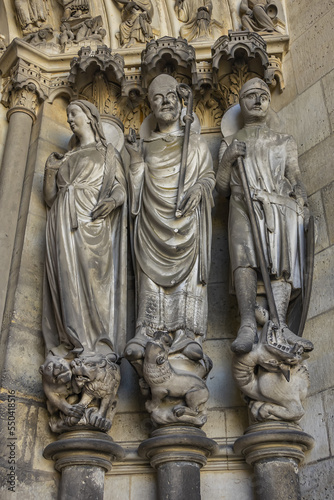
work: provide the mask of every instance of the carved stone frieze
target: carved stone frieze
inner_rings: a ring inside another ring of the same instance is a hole
[[[76,21],[79,19],[90,17],[90,9],[89,0],[80,0],[79,2],[76,0],[58,0],[58,2],[63,8],[63,16],[62,21]]]
[[[180,82],[193,83],[196,81],[196,54],[195,50],[185,39],[166,36],[156,40],[154,40],[147,44],[146,48],[142,53],[141,61],[142,75],[142,87],[146,90],[153,79],[161,73],[166,73],[172,75]]]
[[[46,25],[36,31],[25,36],[23,40],[35,47],[44,48],[52,43],[56,46],[58,42],[52,26]]]
[[[102,17],[97,15],[96,17],[86,19],[79,23],[73,26],[71,26],[71,30],[74,36],[74,41],[77,43],[81,42],[85,40],[96,40],[101,43],[106,34],[106,30],[103,28]]]
[[[279,33],[283,33],[285,30],[285,23],[283,18],[284,16],[281,3],[279,0],[242,0],[240,6],[240,13],[242,29],[251,31],[260,32],[264,34]]]
[[[189,42],[194,41],[201,41],[211,39],[217,34],[215,33],[221,34],[223,29],[223,25],[215,19],[212,18],[213,4],[212,0],[175,0],[175,4],[174,6],[175,12],[179,20],[184,24],[180,30],[180,36],[188,40]]]
[[[16,11],[16,15],[24,35],[39,30],[42,24],[46,22],[49,9],[49,5],[48,0],[14,0],[14,3]]]
[[[154,11],[152,1],[150,0],[138,0],[134,1],[124,0],[120,1],[114,0],[114,2],[121,11],[121,22],[117,36],[120,46],[127,48],[137,44],[143,44],[148,42],[153,39],[157,31],[152,28],[152,23]]]

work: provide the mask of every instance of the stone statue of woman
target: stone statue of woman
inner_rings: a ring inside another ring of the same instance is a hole
[[[126,186],[120,156],[114,147],[106,142],[97,108],[87,101],[75,100],[67,108],[68,122],[74,135],[73,148],[65,154],[52,153],[46,163],[44,186],[44,196],[49,209],[46,228],[46,267],[43,304],[43,328],[47,357],[40,369],[50,417],[50,427],[55,432],[63,432],[78,426],[106,431],[110,429],[116,402],[116,395],[120,381],[117,351],[122,351],[125,334],[126,274]]]
[[[124,333],[121,317],[121,306],[125,287],[124,264],[125,247],[124,204],[126,198],[125,181],[119,154],[111,144],[107,145],[97,108],[87,101],[77,100],[69,104],[67,111],[69,124],[75,136],[75,146],[65,154],[52,153],[46,163],[44,190],[45,200],[49,208],[46,232],[46,279],[44,294],[43,330],[47,351],[63,356],[91,353],[106,353],[115,350],[117,342],[116,335]]]

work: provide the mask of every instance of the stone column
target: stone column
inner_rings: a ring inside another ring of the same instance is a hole
[[[35,119],[38,101],[35,85],[30,83],[23,87],[12,91],[11,96],[11,107],[8,112],[7,116],[9,123],[2,163],[0,174],[0,210],[2,215],[0,223],[0,247],[1,251],[0,270],[0,320],[2,320],[4,311],[10,277],[11,265],[14,249],[21,200],[24,187],[27,160],[28,156],[32,126]]]
[[[111,469],[113,461],[123,459],[125,454],[123,448],[114,442],[112,438],[103,432],[86,430],[76,431],[63,433],[59,436],[58,440],[48,445],[44,451],[44,458],[55,460],[55,469],[61,472],[61,480],[59,488],[59,500],[73,500],[73,498],[81,498],[87,500],[103,500],[104,494],[104,483],[105,473]]]
[[[214,455],[218,450],[218,445],[211,439],[207,438],[205,432],[197,428],[190,426],[186,426],[170,425],[153,431],[151,437],[140,445],[138,451],[139,455],[150,460],[151,466],[157,470],[158,493],[158,500],[183,500],[187,498],[194,500],[201,500],[200,485],[200,468],[205,465],[208,457]]]
[[[249,427],[243,436],[235,442],[234,449],[235,453],[244,455],[246,462],[254,467],[255,481],[255,499],[260,500],[301,500],[301,495],[299,482],[298,467],[304,458],[304,452],[312,448],[314,442],[313,438],[302,430],[297,424],[277,421],[268,421],[263,423],[257,423]]]

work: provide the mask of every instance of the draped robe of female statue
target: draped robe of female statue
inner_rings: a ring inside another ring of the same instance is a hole
[[[108,217],[92,220],[92,212],[99,201],[110,197],[116,189],[123,191],[125,197],[125,181],[119,155],[110,143],[107,148],[99,142],[71,150],[58,160],[51,156],[47,163],[47,168],[57,163],[57,194],[55,199],[47,202],[50,206],[47,220],[46,239],[46,275],[44,293],[43,331],[47,352],[64,356],[68,353],[76,354],[113,351],[125,333],[125,326],[122,317],[122,302],[125,303],[126,277],[126,263],[124,259],[126,252],[126,205],[114,209]]]

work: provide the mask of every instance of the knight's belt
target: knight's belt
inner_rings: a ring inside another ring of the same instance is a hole
[[[275,230],[274,214],[271,205],[280,205],[288,208],[300,215],[304,214],[302,210],[294,198],[288,196],[284,196],[276,193],[271,193],[261,190],[250,187],[250,191],[252,200],[260,202],[262,205],[266,223],[268,230],[272,232]],[[244,195],[243,187],[237,186],[231,186],[232,195]]]

